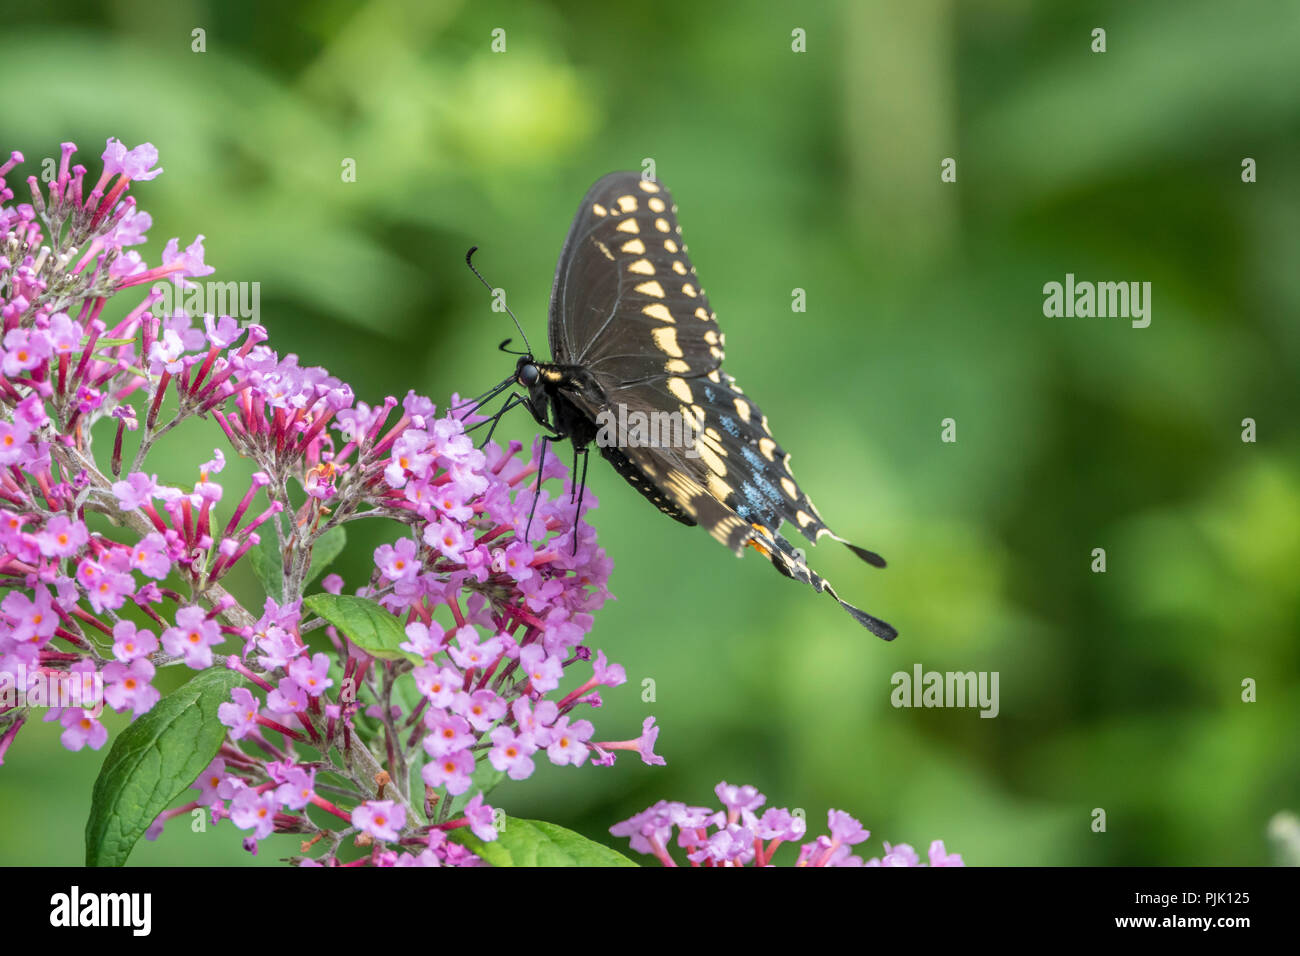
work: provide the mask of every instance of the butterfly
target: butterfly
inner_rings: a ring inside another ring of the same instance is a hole
[[[595,182],[580,204],[559,257],[550,300],[548,330],[553,362],[537,361],[520,326],[527,351],[519,354],[514,374],[485,398],[517,385],[527,393],[514,392],[492,422],[512,406],[522,403],[547,433],[541,444],[568,439],[583,462],[581,488],[585,489],[587,451],[593,443],[622,477],[661,511],[686,525],[699,525],[739,556],[752,547],[784,575],[830,595],[858,622],[886,641],[898,635],[894,627],[840,599],[828,582],[808,567],[805,557],[779,531],[788,522],[813,543],[824,536],[840,542],[868,564],[884,568],[885,559],[834,534],[790,473],[789,456],[772,436],[766,417],[722,366],[725,340],[687,254],[674,204],[665,186],[636,172],[614,172]]]

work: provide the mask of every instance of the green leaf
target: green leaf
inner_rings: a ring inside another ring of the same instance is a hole
[[[266,594],[278,602],[283,601],[283,561],[277,536],[273,528],[267,533],[263,534],[261,544],[249,550],[248,556]],[[313,545],[311,562],[304,586],[315,580],[338,556],[346,545],[346,529],[342,526],[335,526],[319,537]]]
[[[272,528],[269,532],[262,535],[262,539],[258,546],[249,549],[248,556],[266,594],[278,603],[283,602],[283,564],[277,536]]]
[[[345,547],[347,538],[346,531],[342,524],[329,529],[316,540],[313,546],[311,562],[307,577],[304,582],[304,587],[314,581],[335,560]]]
[[[85,827],[86,862],[88,866],[122,866],[137,841],[162,811],[184,792],[216,755],[227,730],[218,720],[217,707],[230,698],[230,691],[242,682],[240,675],[221,666],[202,671],[158,703],[119,734],[103,764],[93,790],[91,813]]]
[[[552,823],[507,817],[503,829],[494,842],[483,842],[464,828],[453,831],[453,838],[467,846],[491,865],[508,867],[561,866],[634,867],[636,863],[612,849]]]
[[[304,599],[304,605],[333,625],[354,644],[374,657],[386,660],[407,660],[418,664],[423,662],[421,657],[399,649],[399,645],[407,640],[404,628],[399,619],[371,600],[349,595],[315,594]]]

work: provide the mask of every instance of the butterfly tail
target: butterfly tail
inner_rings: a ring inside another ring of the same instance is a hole
[[[858,546],[838,536],[833,536],[834,539],[842,543],[859,558],[875,567],[880,568],[886,567],[885,559],[880,555],[867,549]]]
[[[883,640],[892,641],[899,633],[892,626],[841,599],[827,580],[809,568],[801,553],[797,552],[784,537],[778,534],[767,537],[759,534],[749,540],[752,546],[770,559],[775,567],[785,576],[804,582],[820,593],[825,592],[834,599],[860,624]],[[850,545],[855,551],[860,550]]]
[[[842,544],[863,561],[877,568],[886,568],[886,560],[877,553],[856,545],[835,533],[823,522],[809,499],[806,503],[813,515],[801,511],[802,516],[800,530],[811,542],[816,543],[823,537],[828,537]]]
[[[891,641],[897,637],[898,632],[889,624],[836,597],[842,607],[860,624],[865,627],[882,640]],[[834,592],[828,585],[826,589],[834,598]]]

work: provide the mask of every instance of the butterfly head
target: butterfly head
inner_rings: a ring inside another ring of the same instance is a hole
[[[531,390],[537,386],[541,378],[541,372],[531,353],[520,356],[517,362],[515,377],[518,384]]]
[[[554,372],[543,363],[537,363],[530,351],[519,355],[516,363],[514,382],[527,390],[531,408],[542,412],[544,417],[551,400],[547,388],[547,382],[553,383],[555,379]]]

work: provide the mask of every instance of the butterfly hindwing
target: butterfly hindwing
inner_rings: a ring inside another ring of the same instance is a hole
[[[692,379],[665,378],[623,386],[607,393],[612,405],[621,407],[612,439],[600,449],[627,480],[666,513],[687,524],[698,524],[739,556],[749,546],[771,561],[780,573],[832,595],[857,621],[888,641],[897,634],[891,626],[842,600],[826,580],[808,567],[804,555],[780,533],[783,522],[794,524],[811,542],[827,535],[843,541],[825,526],[808,496],[800,489],[789,469],[789,457],[772,439],[764,416],[725,372]],[[688,441],[673,440],[678,421],[692,421],[693,435]],[[864,559],[883,567],[880,557],[844,542]],[[638,433],[627,423],[652,422],[660,423]],[[602,410],[588,406],[583,410],[594,417]]]

